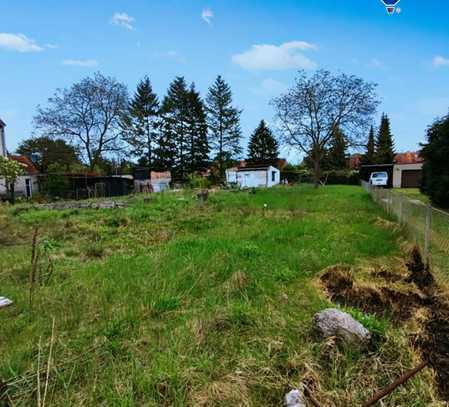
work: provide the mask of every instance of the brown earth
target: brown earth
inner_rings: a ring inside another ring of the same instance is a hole
[[[380,316],[389,315],[395,322],[400,323],[411,319],[416,315],[427,315],[426,319],[421,322],[422,334],[414,341],[414,345],[421,351],[423,357],[435,371],[440,395],[445,401],[449,401],[449,297],[437,284],[429,267],[425,265],[418,249],[414,248],[410,253],[406,262],[406,275],[385,269],[373,270],[370,274],[374,279],[368,283],[356,281],[351,268],[347,266],[333,266],[325,270],[320,279],[326,293],[331,300],[338,304],[358,308],[364,312]],[[418,313],[421,309],[425,312]]]

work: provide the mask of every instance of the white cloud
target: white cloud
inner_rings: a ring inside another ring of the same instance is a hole
[[[174,50],[164,51],[166,52],[155,53],[154,55],[155,57],[167,59],[174,61],[174,62],[182,64],[186,62],[186,59],[176,51]]]
[[[375,69],[384,69],[385,67],[384,63],[378,59],[377,58],[373,58],[369,61],[368,66],[369,67]]]
[[[449,67],[449,58],[446,58],[442,56],[435,56],[433,59],[433,65],[438,68],[441,67]]]
[[[78,60],[74,59],[67,59],[62,61],[62,64],[66,66],[70,66],[87,67],[94,67],[98,66],[98,61],[91,59]]]
[[[211,23],[212,18],[214,17],[214,13],[213,12],[210,8],[205,8],[207,9],[203,9],[201,16],[201,17],[206,23],[210,25]]]
[[[40,46],[33,40],[27,37],[23,34],[0,33],[0,48],[2,48],[23,53],[34,52],[39,52],[44,50],[44,48]]]
[[[267,78],[262,81],[259,87],[252,89],[253,93],[254,93],[261,96],[269,96],[269,97],[281,94],[287,90],[287,86],[283,83],[274,79],[270,78]]]
[[[111,22],[115,25],[123,27],[129,30],[133,30],[134,28],[133,23],[135,22],[135,18],[134,18],[123,12],[123,13],[116,12],[113,16]]]
[[[304,69],[312,69],[316,67],[316,63],[304,55],[302,51],[315,50],[318,48],[314,45],[303,41],[291,41],[278,46],[268,44],[254,45],[247,51],[232,56],[232,61],[243,68],[249,70],[269,70]]]

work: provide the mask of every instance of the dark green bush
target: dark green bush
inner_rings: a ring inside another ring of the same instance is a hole
[[[441,119],[436,120],[432,126],[427,131],[427,143],[423,145],[421,156],[424,160],[423,171],[423,183],[421,188],[423,192],[427,194],[435,205],[445,208],[449,208],[449,167],[448,163],[449,151],[449,114]]]

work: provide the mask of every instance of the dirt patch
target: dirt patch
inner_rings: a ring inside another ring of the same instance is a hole
[[[372,276],[378,279],[383,280],[387,282],[391,282],[394,283],[403,280],[403,276],[400,274],[384,268],[379,269],[381,270],[375,270],[372,274]]]
[[[437,285],[428,265],[425,265],[418,249],[414,248],[411,253],[407,264],[410,274],[410,280],[424,293],[429,297],[426,306],[429,315],[428,319],[424,323],[424,334],[417,340],[417,344],[421,350],[424,356],[435,371],[440,395],[445,401],[449,401],[449,298],[447,293],[442,292]]]
[[[407,263],[407,267],[410,274],[410,281],[414,283],[419,289],[424,291],[428,294],[432,294],[432,291],[435,287],[435,281],[433,276],[428,265],[426,266],[423,261],[419,249],[416,247],[414,247],[411,252],[408,259]]]
[[[325,270],[320,279],[329,298],[334,302],[339,304],[358,308],[365,312],[380,315],[389,314],[397,321],[406,321],[417,315],[424,315],[428,316],[419,322],[422,328],[422,333],[413,343],[422,353],[424,359],[429,361],[429,365],[434,369],[440,397],[449,402],[449,294],[443,292],[437,285],[429,267],[424,264],[419,249],[415,247],[411,251],[405,264],[407,272],[407,276],[387,270],[375,270],[370,274],[378,280],[375,284],[370,285],[358,282],[354,278],[354,274],[349,266],[334,266]]]
[[[438,299],[433,305],[430,317],[425,325],[425,335],[423,339],[419,344],[424,355],[434,369],[435,370],[440,394],[443,399],[449,402],[449,306],[446,300],[442,303]]]
[[[374,314],[380,316],[387,314],[392,315],[394,319],[404,320],[409,319],[417,308],[421,306],[425,301],[418,293],[411,290],[400,291],[386,286],[379,286],[360,283],[355,281],[350,267],[346,266],[334,266],[327,269],[320,279],[327,294],[332,301],[341,305],[354,307],[358,308],[367,313]]]

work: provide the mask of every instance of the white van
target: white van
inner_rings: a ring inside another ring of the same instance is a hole
[[[370,176],[369,183],[374,186],[387,186],[388,184],[388,173],[386,172],[373,172]]]

